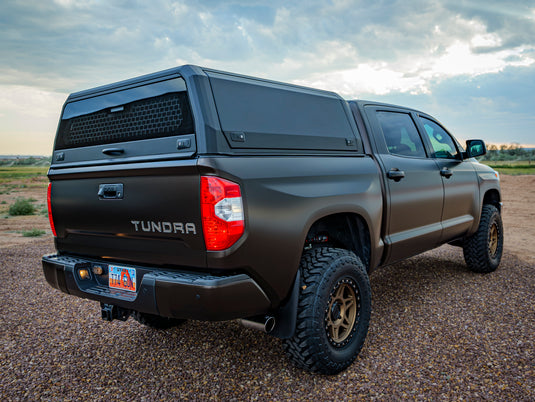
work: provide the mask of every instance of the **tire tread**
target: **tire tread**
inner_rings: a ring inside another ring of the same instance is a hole
[[[494,205],[489,204],[485,204],[482,209],[481,218],[477,232],[463,242],[463,255],[468,268],[472,271],[478,273],[489,273],[495,271],[499,264],[503,250],[503,227],[499,211]],[[488,231],[495,218],[499,227],[499,246],[497,261],[493,261],[489,255],[488,250]]]

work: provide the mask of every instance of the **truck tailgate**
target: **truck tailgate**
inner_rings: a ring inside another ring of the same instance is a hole
[[[52,214],[57,233],[56,244],[58,251],[117,260],[166,266],[188,266],[205,267],[205,247],[202,233],[200,203],[200,178],[196,166],[196,159],[153,163],[149,164],[130,164],[102,167],[84,167],[69,169],[50,169]]]

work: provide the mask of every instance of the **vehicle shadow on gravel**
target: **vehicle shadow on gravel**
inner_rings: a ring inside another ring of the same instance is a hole
[[[438,308],[445,310],[444,302],[448,301],[448,308],[460,307],[480,298],[478,291],[495,274],[483,275],[470,272],[462,260],[462,256],[455,256],[456,251],[448,251],[453,257],[434,256],[432,252],[378,270],[372,273],[371,282],[373,297],[373,314],[370,326],[370,333],[360,358],[366,358],[366,350],[384,346],[378,342],[381,334],[395,328],[399,329],[412,320],[432,318]],[[134,340],[135,354],[140,358],[139,351],[145,349],[150,352],[146,357],[164,353],[167,359],[175,360],[176,365],[170,365],[174,370],[181,369],[188,371],[204,368],[208,363],[214,370],[232,367],[237,373],[248,372],[253,364],[258,371],[269,373],[272,369],[274,374],[284,368],[293,374],[299,373],[306,376],[310,374],[294,368],[290,362],[285,358],[280,340],[257,331],[242,327],[237,321],[211,322],[187,321],[180,326],[169,330],[161,331],[144,327],[132,321],[133,327],[128,329],[135,332]],[[176,357],[184,354],[184,350],[189,351],[186,359]]]
[[[169,355],[180,355],[185,348],[193,356],[202,357],[202,362],[188,357],[184,366],[201,368],[209,361],[214,369],[232,366],[238,372],[248,372],[252,363],[261,371],[271,370],[279,371],[283,368],[293,372],[302,372],[305,376],[310,374],[294,368],[284,355],[280,340],[258,331],[242,327],[237,321],[213,322],[187,321],[179,326],[165,331],[145,327],[131,320],[133,327],[128,329],[135,332],[136,350],[149,349],[151,356],[164,346]],[[429,257],[425,258],[421,257],[380,269],[384,271],[372,274],[371,283],[374,296],[374,319],[390,318],[398,312],[410,310],[412,306],[425,302],[431,293],[456,277],[469,277],[476,274],[471,274],[464,265],[438,258]],[[183,360],[177,359],[176,364],[181,365]],[[371,327],[375,326],[372,318]]]
[[[302,377],[306,377],[311,375],[292,366],[283,353],[281,341],[257,331],[245,328],[235,321],[221,322],[209,322],[187,321],[179,327],[164,331],[153,330],[134,323],[130,330],[135,332],[134,351],[138,359],[144,360],[139,354],[141,350],[149,351],[145,359],[156,354],[169,361],[167,365],[173,372],[182,371],[193,373],[208,366],[215,370],[223,371],[231,367],[238,377],[250,375],[251,368],[262,373],[280,374],[281,370]],[[463,288],[463,284],[478,280],[482,275],[470,273],[460,258],[448,258],[423,255],[376,271],[370,276],[373,295],[373,315],[370,327],[370,337],[366,343],[360,359],[366,358],[366,349],[385,346],[377,343],[380,339],[375,336],[407,322],[406,316],[425,311],[426,306],[438,306],[441,302],[436,296],[451,295],[455,287],[459,287],[454,293],[464,295],[469,299],[473,287]],[[322,378],[335,380],[338,376]]]

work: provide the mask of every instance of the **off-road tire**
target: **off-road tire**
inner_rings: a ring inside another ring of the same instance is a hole
[[[179,325],[186,320],[163,317],[156,315],[134,311],[132,314],[133,318],[141,324],[142,324],[155,329],[168,329]]]
[[[480,223],[477,232],[473,235],[465,240],[463,244],[463,251],[465,262],[470,270],[477,273],[489,273],[495,271],[500,263],[503,251],[503,227],[500,212],[494,205],[485,204],[482,209],[482,213]]]
[[[342,249],[322,247],[309,250],[304,253],[300,265],[301,279],[296,328],[294,336],[283,341],[283,347],[287,355],[296,366],[309,371],[332,375],[336,374],[350,366],[360,352],[367,334],[371,311],[371,292],[368,275],[364,266],[358,257],[352,252]],[[339,299],[345,300],[340,304]]]

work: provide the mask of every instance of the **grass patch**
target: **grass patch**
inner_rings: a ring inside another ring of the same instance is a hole
[[[31,230],[22,232],[23,237],[37,237],[41,236],[45,234],[45,231],[40,229],[32,228]]]
[[[531,164],[526,161],[514,161],[508,162],[500,161],[494,162],[486,161],[481,162],[485,164],[496,170],[501,174],[516,175],[535,175],[535,164]]]
[[[41,205],[37,208],[41,208],[38,213],[38,214],[43,216],[48,217],[48,207],[46,205],[44,206]]]
[[[46,175],[48,168],[47,166],[12,166],[8,167],[0,167],[0,184],[12,181],[25,179],[38,178],[42,178],[43,180],[47,180]]]
[[[33,215],[35,212],[35,208],[32,204],[30,200],[22,198],[23,199],[17,199],[14,204],[11,205],[8,211],[10,215],[14,216],[29,215]]]

